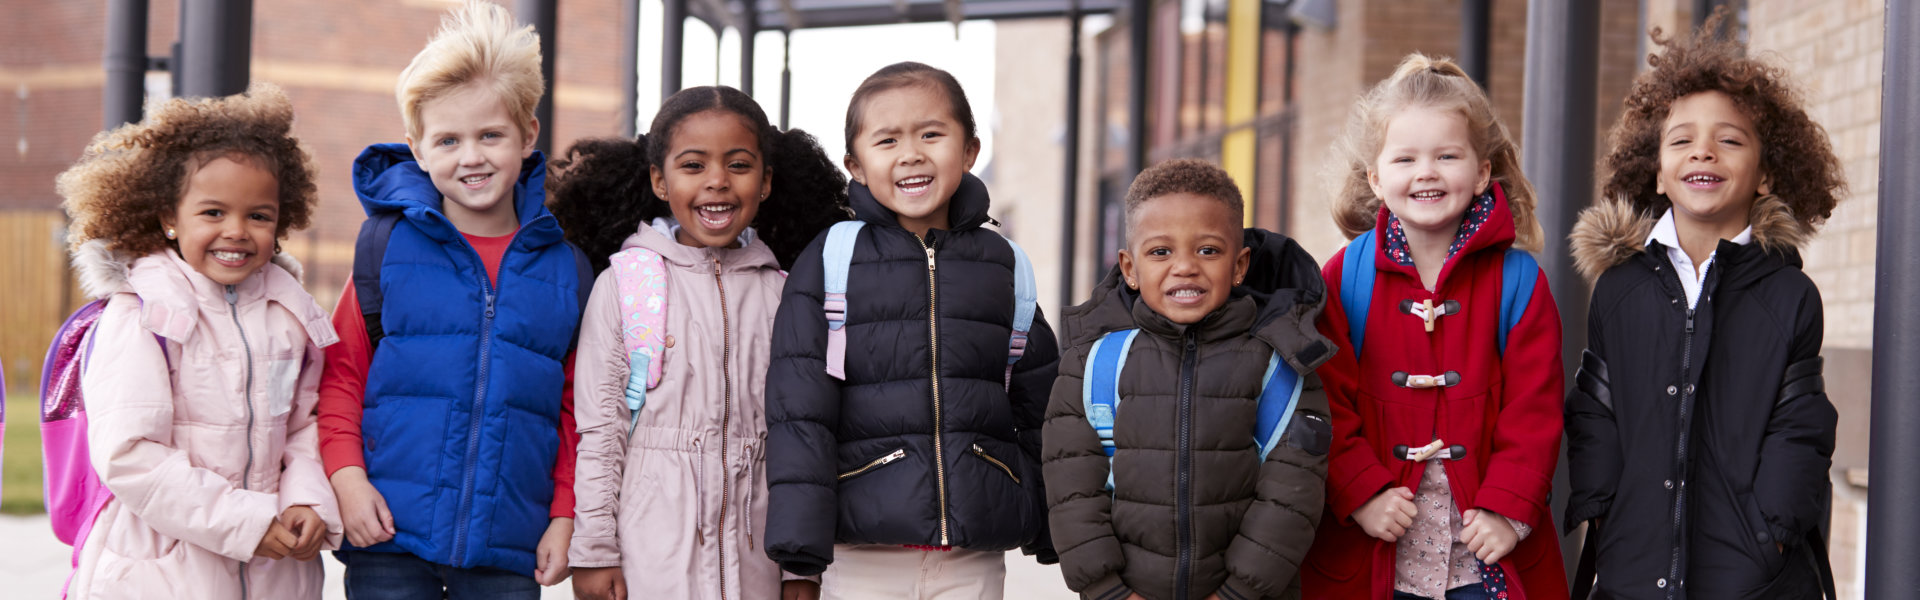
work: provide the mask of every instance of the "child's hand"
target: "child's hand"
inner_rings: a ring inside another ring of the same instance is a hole
[[[254,556],[277,560],[282,559],[288,556],[297,539],[293,532],[277,520],[271,522],[269,528],[254,552]]]
[[[338,469],[330,479],[339,503],[346,536],[351,545],[363,548],[391,540],[395,533],[391,514],[383,497],[370,483],[363,468],[354,466]]]
[[[276,520],[296,536],[288,555],[300,561],[311,561],[318,557],[319,551],[326,537],[326,525],[319,515],[309,506],[289,506]]]
[[[1498,514],[1478,509],[1468,509],[1463,516],[1463,527],[1461,533],[1461,541],[1484,563],[1495,564],[1511,552],[1519,541],[1518,533]]]
[[[621,567],[604,567],[602,568],[581,568],[573,570],[573,587],[576,600],[626,600],[627,594]]]
[[[781,600],[819,600],[821,592],[819,583],[806,580],[789,580],[783,582]]]
[[[1413,503],[1414,493],[1405,486],[1392,488],[1381,493],[1354,512],[1352,518],[1368,535],[1391,543],[1403,536],[1417,514],[1417,506]]]
[[[541,586],[553,586],[564,580],[569,574],[567,553],[569,545],[574,529],[574,518],[552,518],[537,547],[535,579]]]

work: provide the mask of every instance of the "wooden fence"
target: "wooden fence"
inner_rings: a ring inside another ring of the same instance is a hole
[[[38,385],[41,362],[52,335],[68,314],[85,301],[69,269],[65,245],[65,219],[59,210],[0,210],[0,265],[0,364],[4,364],[6,381],[15,390]]]

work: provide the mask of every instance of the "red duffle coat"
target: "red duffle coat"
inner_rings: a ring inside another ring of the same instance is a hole
[[[1531,525],[1533,532],[1499,563],[1507,575],[1510,599],[1563,600],[1568,592],[1556,531],[1547,502],[1562,432],[1563,382],[1560,321],[1545,275],[1539,276],[1525,313],[1510,332],[1504,356],[1497,344],[1504,253],[1514,243],[1514,219],[1503,193],[1496,191],[1493,212],[1443,267],[1434,293],[1425,290],[1415,269],[1389,259],[1385,250],[1387,211],[1381,210],[1375,234],[1382,248],[1375,253],[1377,272],[1359,361],[1349,341],[1348,320],[1341,302],[1329,300],[1318,324],[1323,334],[1340,345],[1338,354],[1317,370],[1325,382],[1334,428],[1326,491],[1327,507],[1302,572],[1304,598],[1385,599],[1393,597],[1395,545],[1369,536],[1352,520],[1353,512],[1385,489],[1402,486],[1417,490],[1423,466],[1393,456],[1394,445],[1420,447],[1437,438],[1466,447],[1466,458],[1444,462],[1457,511],[1478,507]],[[1430,334],[1422,318],[1400,311],[1401,300],[1459,301],[1462,313],[1438,317]],[[1458,385],[1413,390],[1394,384],[1396,370],[1419,376],[1458,372]],[[1344,248],[1322,268],[1330,299],[1340,299]]]

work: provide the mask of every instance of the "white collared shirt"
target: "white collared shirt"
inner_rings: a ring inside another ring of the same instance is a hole
[[[1652,230],[1646,242],[1658,241],[1667,248],[1668,257],[1680,280],[1687,298],[1689,309],[1696,307],[1706,274],[1713,264],[1717,249],[1702,262],[1697,274],[1691,259],[1681,247],[1672,208],[1669,208]],[[1736,244],[1745,245],[1752,241],[1752,229],[1750,225],[1730,241]]]

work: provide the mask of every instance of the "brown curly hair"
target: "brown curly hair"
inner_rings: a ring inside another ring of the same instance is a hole
[[[162,220],[172,218],[192,172],[216,158],[230,157],[251,161],[273,175],[278,183],[280,203],[275,238],[285,239],[289,231],[307,227],[318,195],[311,158],[291,133],[294,109],[284,92],[273,84],[256,83],[244,94],[214,99],[174,99],[154,107],[143,123],[128,124],[95,136],[77,163],[57,177],[56,190],[64,199],[62,206],[70,218],[69,242],[76,249],[89,240],[103,240],[111,250],[140,257],[173,246],[162,234]]]
[[[1659,172],[1661,131],[1674,102],[1693,94],[1712,91],[1724,92],[1755,123],[1761,151],[1760,170],[1772,179],[1771,192],[1789,207],[1795,219],[1810,232],[1829,217],[1845,187],[1844,174],[1823,128],[1805,113],[1803,97],[1791,85],[1787,70],[1747,56],[1737,42],[1713,35],[1728,14],[1718,9],[1699,31],[1684,40],[1667,36],[1657,27],[1650,31],[1653,41],[1665,51],[1648,55],[1649,70],[1638,77],[1625,101],[1625,112],[1609,134],[1610,150],[1605,159],[1603,198],[1626,199],[1638,214],[1656,216],[1670,208],[1670,200],[1655,191]]]
[[[1239,229],[1244,220],[1244,201],[1240,190],[1229,174],[1216,165],[1200,159],[1185,158],[1163,161],[1141,172],[1129,186],[1124,201],[1124,213],[1129,236],[1134,228],[1137,209],[1147,201],[1171,194],[1186,193],[1217,200],[1229,207],[1233,216],[1232,229]]]
[[[1372,88],[1355,106],[1338,146],[1332,177],[1337,192],[1331,207],[1335,222],[1349,239],[1374,228],[1382,202],[1369,187],[1368,176],[1379,156],[1388,124],[1396,114],[1407,107],[1422,106],[1458,111],[1466,120],[1474,153],[1491,163],[1491,182],[1500,183],[1515,221],[1515,247],[1540,252],[1544,235],[1534,213],[1537,200],[1532,186],[1521,172],[1517,145],[1506,126],[1494,116],[1491,102],[1483,90],[1467,76],[1463,69],[1451,60],[1414,53],[1404,57],[1392,75]]]

